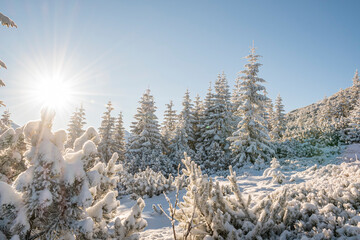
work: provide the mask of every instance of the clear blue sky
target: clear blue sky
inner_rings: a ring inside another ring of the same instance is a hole
[[[218,73],[224,70],[232,87],[238,72],[243,69],[250,45],[254,39],[263,64],[259,75],[267,81],[266,87],[272,100],[281,93],[287,111],[310,104],[334,93],[341,88],[350,87],[355,68],[360,68],[360,1],[319,1],[271,1],[267,0],[229,1],[167,1],[37,1],[12,1],[0,0],[0,11],[14,20],[19,28],[0,28],[0,58],[8,65],[8,70],[0,69],[0,76],[8,85],[0,90],[0,95],[12,113],[12,119],[19,125],[38,118],[40,105],[35,105],[23,96],[36,78],[36,72],[61,66],[67,77],[77,76],[76,84],[86,111],[88,125],[99,126],[107,101],[114,102],[115,114],[123,110],[125,125],[128,129],[138,106],[138,101],[146,88],[150,87],[158,108],[157,114],[161,121],[166,102],[172,99],[179,111],[183,94],[188,87],[193,98],[197,92],[204,97],[210,81],[214,81]],[[69,115],[80,102],[74,101],[68,112],[57,116],[55,128],[65,128]]]

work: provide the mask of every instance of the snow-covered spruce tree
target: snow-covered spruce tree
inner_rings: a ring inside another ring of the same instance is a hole
[[[349,121],[351,125],[352,126],[358,128],[360,128],[360,98],[357,102],[357,103],[352,111],[350,112]]]
[[[210,143],[205,142],[210,140],[208,139],[207,138],[207,132],[209,127],[208,123],[212,120],[210,118],[212,117],[214,106],[214,94],[212,90],[211,82],[210,82],[208,90],[203,103],[203,111],[198,125],[199,137],[197,140],[196,147],[196,154],[195,159],[198,164],[204,167],[204,169],[207,169],[207,167],[210,167],[210,162],[207,162],[208,150],[206,146]]]
[[[0,218],[8,224],[1,231],[10,239],[11,235],[18,239],[76,239],[115,239],[136,239],[136,232],[144,228],[147,224],[141,217],[141,212],[144,206],[143,200],[139,199],[129,216],[125,219],[115,218],[118,213],[117,207],[120,203],[116,200],[117,192],[113,190],[117,184],[118,178],[116,174],[119,165],[115,164],[117,157],[116,152],[107,164],[98,161],[96,145],[91,141],[86,141],[78,152],[69,152],[63,156],[64,143],[66,139],[66,132],[62,130],[54,133],[51,129],[54,112],[48,109],[43,109],[41,120],[27,123],[24,128],[25,138],[30,148],[26,153],[26,157],[30,166],[25,172],[21,173],[10,188],[4,192],[0,186],[0,200],[9,195],[21,195],[19,200],[14,199],[14,205],[9,210],[9,203],[3,212],[4,206],[0,206]]]
[[[80,108],[76,108],[70,119],[70,121],[68,125],[68,138],[65,146],[67,147],[65,148],[73,148],[74,141],[81,136],[84,132],[83,128],[86,123],[85,120],[85,111],[82,105],[81,104]]]
[[[336,128],[335,124],[335,120],[334,107],[331,102],[331,99],[325,97],[322,103],[323,103],[322,107],[320,108],[320,112],[318,118],[318,124],[319,130],[321,133],[320,137],[320,141],[327,146],[337,146],[339,143],[342,134]]]
[[[235,81],[235,83],[233,91],[231,98],[232,108],[233,113],[235,114],[235,113],[239,107],[241,103],[241,85],[242,79],[238,76]],[[235,123],[236,125],[234,126],[237,126],[237,122]]]
[[[62,214],[64,210],[63,196],[64,186],[62,182],[62,176],[64,161],[61,152],[63,149],[63,145],[66,139],[66,131],[59,131],[53,134],[51,131],[52,124],[55,112],[48,108],[43,108],[41,112],[41,120],[29,122],[24,126],[24,133],[26,141],[30,147],[25,154],[30,167],[18,177],[14,183],[16,190],[23,193],[22,198],[23,203],[26,210],[26,216],[22,215],[18,215],[12,228],[12,232],[19,235],[21,239],[32,239],[38,238],[43,239],[47,238],[51,239],[57,237],[63,226],[61,220]]]
[[[357,86],[360,85],[359,74],[358,75],[358,70],[356,69],[354,76],[352,80],[353,80],[353,86]]]
[[[156,171],[163,170],[172,171],[172,169],[167,169],[163,161],[164,161],[163,149],[157,116],[155,114],[156,109],[153,96],[151,94],[149,89],[147,89],[139,101],[140,105],[137,109],[137,112],[134,117],[135,119],[131,126],[131,136],[128,143],[127,154],[127,166],[131,172],[135,172],[142,171],[149,167]]]
[[[196,144],[198,143],[201,136],[200,127],[201,121],[203,116],[204,108],[203,103],[201,100],[199,95],[197,94],[196,98],[195,96],[194,105],[193,114],[194,118],[193,127],[194,137],[194,141]]]
[[[164,113],[164,119],[161,130],[162,137],[165,150],[166,154],[169,155],[170,153],[170,146],[172,143],[175,136],[176,127],[177,123],[177,119],[176,110],[173,109],[173,105],[174,106],[172,101],[170,101],[170,103],[166,105],[166,109]]]
[[[238,77],[243,81],[240,83],[241,87],[241,93],[240,98],[241,104],[235,113],[235,115],[239,116],[241,119],[237,126],[237,130],[233,134],[228,140],[231,141],[231,147],[233,155],[233,166],[239,167],[248,162],[255,163],[256,159],[261,159],[264,161],[269,161],[274,153],[274,151],[269,141],[268,131],[265,120],[262,118],[261,113],[265,110],[264,108],[267,98],[260,92],[263,92],[265,88],[262,84],[266,81],[258,76],[259,68],[261,64],[257,62],[260,56],[255,54],[255,48],[251,47],[250,54],[246,58],[248,59],[249,63],[245,65],[246,69],[240,72],[245,75]]]
[[[5,110],[0,120],[0,134],[4,133],[6,131],[10,128],[11,128],[11,124],[12,122],[10,118],[10,112],[7,110]]]
[[[24,140],[24,136],[21,128],[16,129],[8,128],[0,137],[0,181],[11,183],[18,175],[26,169],[26,165],[24,159],[24,154],[26,150],[26,145]]]
[[[187,152],[190,156],[194,156],[195,152],[195,144],[194,125],[195,121],[193,111],[193,105],[191,100],[189,91],[187,90],[184,96],[182,104],[183,108],[179,115],[179,117],[175,132],[175,136],[171,145],[170,146],[170,153],[169,157],[173,166],[175,171],[176,171],[178,165],[181,161],[184,152]]]
[[[192,151],[187,154],[193,154],[194,150],[195,150],[194,133],[193,125],[195,120],[194,121],[193,106],[190,96],[190,93],[188,89],[187,90],[182,101],[183,108],[179,115],[179,119],[180,123],[181,121],[183,122],[182,127],[184,130],[185,135],[184,137],[186,138],[187,144]]]
[[[125,129],[123,126],[123,116],[121,112],[120,113],[117,119],[115,128],[114,135],[115,147],[114,147],[116,152],[118,153],[120,163],[125,161],[126,146],[125,137]]]
[[[11,115],[9,110],[7,109],[5,110],[3,111],[5,112],[3,112],[1,120],[0,120],[2,124],[2,128],[3,127],[7,128],[3,130],[5,130],[11,127],[12,120],[10,119],[10,115]]]
[[[17,26],[14,21],[13,21],[8,17],[4,15],[1,12],[0,14],[0,22],[3,26],[10,27],[16,27],[17,29]],[[5,63],[0,60],[0,68],[3,68],[7,69],[6,65],[5,64]],[[4,82],[0,79],[0,87],[5,86]],[[5,106],[3,102],[3,101],[0,100],[0,106]]]
[[[274,111],[273,107],[274,107],[271,99],[269,98],[268,98],[265,105],[265,110],[262,115],[264,119],[267,123],[267,126],[269,133],[272,129],[272,123],[274,116]],[[267,92],[265,88],[264,92],[264,96],[268,97],[267,96]]]
[[[116,149],[115,148],[115,142],[113,138],[115,127],[115,118],[111,116],[111,113],[114,109],[110,100],[106,106],[107,111],[103,113],[102,120],[100,129],[99,127],[99,132],[101,140],[98,146],[98,150],[102,160],[106,162],[107,163],[110,159],[113,153]]]
[[[229,161],[229,143],[227,139],[231,134],[233,130],[232,125],[233,121],[232,117],[229,91],[226,78],[224,74],[220,75],[220,73],[214,87],[215,89],[215,94],[212,94],[210,89],[205,102],[204,116],[201,129],[202,133],[198,145],[198,158],[201,159],[203,165],[203,169],[207,171],[211,169],[213,171],[227,169],[230,164]]]
[[[346,95],[345,94],[344,90],[340,89],[338,97],[337,105],[334,110],[335,124],[336,129],[341,130],[347,128],[347,121],[346,121],[350,111],[350,104],[348,99]]]
[[[330,99],[325,97],[323,101],[323,105],[320,111],[319,121],[319,125],[322,129],[326,129],[332,125],[334,114],[334,110]]]
[[[351,111],[347,121],[349,124],[349,128],[347,129],[348,135],[348,141],[349,143],[358,142],[360,141],[360,98],[352,111]]]
[[[360,80],[358,72],[358,70],[356,69],[353,79],[352,78],[353,83],[352,88],[352,92],[351,94],[353,95],[351,99],[352,99],[352,105],[355,105],[358,98],[359,98],[360,94]]]
[[[170,146],[170,151],[169,158],[171,165],[173,169],[173,173],[175,173],[179,164],[181,163],[181,159],[185,151],[186,152],[190,152],[194,156],[194,152],[190,147],[188,143],[189,143],[186,132],[186,121],[180,118],[177,124],[175,133],[175,137],[171,145]]]
[[[284,110],[284,106],[282,103],[282,99],[279,93],[275,101],[275,111],[273,117],[274,115],[272,122],[272,130],[270,133],[271,138],[276,141],[280,141],[283,139],[286,126]]]

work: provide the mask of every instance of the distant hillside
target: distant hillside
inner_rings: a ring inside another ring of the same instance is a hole
[[[321,119],[322,114],[325,110],[326,105],[328,100],[331,106],[332,112],[334,116],[335,116],[340,105],[343,104],[345,98],[347,108],[352,111],[358,99],[358,94],[356,94],[357,88],[353,86],[342,90],[340,90],[334,94],[324,99],[317,102],[301,108],[296,109],[286,114],[287,124],[288,128],[302,126],[310,127],[318,124]]]
[[[307,106],[290,111],[286,116],[289,118],[292,118],[292,116],[296,116],[303,112],[309,112],[307,113],[313,112],[311,113],[316,113],[321,109],[324,104],[324,99],[322,99],[315,103],[313,103]],[[329,99],[333,104],[337,105],[337,101],[338,97],[339,96],[341,91],[343,92],[350,102],[351,102],[356,99],[352,99],[352,95],[351,92],[353,91],[353,87],[347,87],[349,88],[339,90],[339,91],[328,97],[326,98]]]

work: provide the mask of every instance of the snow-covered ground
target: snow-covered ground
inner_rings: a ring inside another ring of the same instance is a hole
[[[284,185],[300,184],[304,182],[313,180],[316,178],[321,178],[325,170],[321,169],[330,164],[338,165],[342,164],[351,165],[360,165],[360,161],[357,161],[357,156],[360,156],[360,144],[354,144],[344,148],[340,156],[331,155],[305,159],[289,160],[279,159],[280,166],[276,169],[284,175],[284,179],[282,184],[277,183],[270,174],[265,175],[274,169],[262,170],[259,171],[252,168],[247,168],[243,169],[237,173],[237,182],[242,192],[246,195],[250,194],[254,200],[260,199]],[[163,194],[149,198],[144,198],[146,205],[143,212],[143,216],[147,220],[148,224],[144,232],[141,233],[140,239],[173,239],[173,234],[170,221],[164,214],[160,214],[153,210],[153,205],[161,204],[167,210],[168,204]],[[122,209],[129,209],[136,201],[130,199],[128,195],[120,199]],[[213,178],[226,184],[228,183],[225,177],[219,176],[214,176]],[[175,200],[175,191],[168,193],[168,196],[173,203]],[[180,190],[180,201],[186,192],[185,190]],[[126,215],[127,211],[121,213]]]

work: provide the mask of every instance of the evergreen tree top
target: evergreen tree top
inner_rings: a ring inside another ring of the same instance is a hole
[[[110,100],[106,106],[107,111],[110,112],[115,109],[114,108],[114,106],[113,108],[112,103]]]
[[[248,80],[255,82],[259,82],[263,83],[266,81],[265,80],[257,76],[257,75],[259,71],[259,67],[263,65],[258,62],[258,58],[262,57],[261,56],[256,54],[255,51],[255,47],[252,47],[250,50],[250,54],[244,58],[248,59],[248,63],[245,65],[245,69],[241,71],[240,72],[238,79],[245,81]],[[257,90],[264,90],[265,88],[263,87],[259,87],[262,88]],[[242,74],[244,75],[240,75],[240,74]]]
[[[181,112],[180,111],[179,119],[188,122],[188,121],[192,121],[193,113],[192,114],[193,106],[192,101],[190,97],[190,93],[188,89],[187,89],[183,98],[183,103],[182,101],[183,108]]]
[[[4,111],[2,115],[1,122],[7,126],[7,127],[11,127],[10,126],[12,122],[12,120],[10,118],[11,113],[10,113],[9,109],[8,109],[4,110]]]
[[[358,70],[356,69],[353,79],[353,85],[356,86],[360,84]]]

